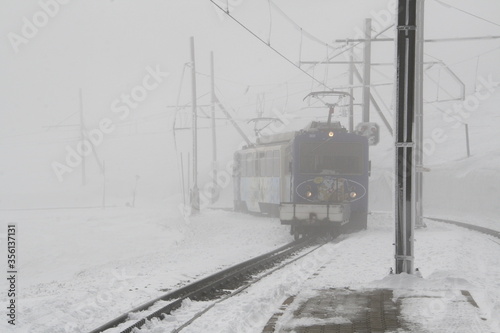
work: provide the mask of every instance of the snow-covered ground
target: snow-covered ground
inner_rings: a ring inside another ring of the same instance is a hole
[[[39,212],[17,213],[9,217],[20,225],[21,239],[19,249],[22,264],[19,268],[18,325],[15,332],[87,332],[120,314],[164,293],[163,289],[172,289],[235,263],[268,251],[291,240],[288,230],[275,219],[250,216],[219,210],[206,210],[198,216],[184,220],[177,209],[153,210],[129,209],[98,211],[66,211],[41,217]],[[325,246],[320,250],[263,280],[234,298],[222,302],[186,329],[186,332],[258,332],[288,295],[299,295],[297,302],[319,289],[349,287],[353,289],[380,287],[416,288],[422,290],[464,289],[469,290],[481,309],[470,322],[475,323],[480,316],[486,318],[492,332],[500,332],[500,243],[497,239],[453,226],[427,221],[429,228],[416,230],[416,265],[423,273],[425,283],[408,280],[387,281],[389,268],[393,266],[393,219],[389,214],[377,213],[370,216],[368,230],[348,236]],[[151,332],[167,332],[207,304],[187,301],[184,306],[162,322],[150,324]],[[442,309],[438,309],[430,324],[446,321]],[[413,318],[421,324],[422,313],[415,313]],[[13,329],[2,323],[4,329]],[[280,325],[287,326],[284,318]],[[6,295],[2,295],[2,302],[6,301]]]
[[[217,304],[207,313],[185,328],[185,332],[259,332],[288,296],[296,295],[293,307],[322,289],[347,287],[358,290],[365,288],[394,288],[398,298],[407,295],[432,295],[447,293],[451,295],[438,299],[429,298],[420,301],[417,311],[414,303],[404,302],[402,310],[405,320],[410,323],[413,332],[500,332],[500,264],[500,243],[493,238],[451,226],[428,221],[428,228],[417,230],[417,264],[423,273],[423,279],[405,275],[397,276],[387,275],[393,259],[386,254],[392,252],[393,224],[390,214],[376,214],[371,216],[368,230],[342,238],[323,247],[316,252],[265,278],[252,287],[232,298]],[[163,321],[152,321],[140,332],[169,332],[211,303],[186,301],[181,309],[175,311]],[[451,312],[451,303],[456,297],[453,293],[462,289],[469,290],[481,309],[472,311],[467,305],[459,309],[469,316],[465,318]],[[277,330],[294,327],[292,311],[288,311],[278,321]],[[316,323],[312,317],[310,324]],[[460,327],[455,320],[460,319]]]
[[[19,223],[19,275],[17,303],[19,307],[17,332],[83,332],[91,330],[124,312],[166,292],[160,290],[172,289],[223,268],[271,250],[290,241],[288,231],[273,219],[259,218],[216,210],[205,212],[199,216],[183,219],[179,210],[156,210],[110,209],[103,212],[98,210],[58,212],[55,218],[52,211],[46,216],[38,212],[18,213],[9,217],[9,221]],[[1,301],[7,301],[6,294],[2,292]],[[13,329],[2,322],[4,329]],[[7,286],[2,279],[2,289]]]

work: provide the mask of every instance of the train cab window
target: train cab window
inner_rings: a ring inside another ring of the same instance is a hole
[[[299,172],[304,173],[327,174],[362,174],[364,163],[363,147],[360,143],[344,142],[303,142],[300,147],[299,160]]]
[[[272,174],[275,178],[276,177],[280,176],[280,151],[278,150],[274,150],[273,153],[273,169]]]
[[[249,153],[248,155],[247,153],[246,166],[246,173],[248,177],[253,177],[255,174],[255,154],[251,153]]]
[[[245,176],[250,176],[250,171],[249,164],[251,157],[251,155],[249,154],[247,154],[245,160]]]
[[[267,151],[265,160],[266,160],[265,164],[266,164],[265,172],[264,176],[269,177],[273,176],[273,152],[271,151]]]
[[[284,166],[283,164],[284,171],[283,169],[284,174],[290,174],[292,170],[292,160],[291,145],[287,145],[285,149]]]
[[[253,153],[252,156],[252,161],[251,166],[252,168],[251,172],[253,177],[255,177],[259,175],[259,164],[258,153]]]
[[[244,153],[240,155],[239,168],[239,173],[241,177],[245,177],[246,175],[246,160],[247,154]]]
[[[259,177],[264,177],[266,174],[266,153],[264,152],[260,152],[259,154],[258,152],[259,159],[257,165],[257,170],[256,175]]]

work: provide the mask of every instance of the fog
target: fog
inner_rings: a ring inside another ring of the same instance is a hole
[[[101,196],[94,201],[103,181],[102,164],[106,160],[109,204],[124,205],[139,176],[140,202],[160,204],[166,197],[180,193],[179,153],[184,152],[184,164],[191,147],[190,133],[177,130],[174,142],[173,127],[190,127],[191,109],[190,35],[195,37],[198,101],[207,116],[210,111],[210,52],[214,53],[216,94],[250,136],[253,131],[245,122],[262,110],[265,116],[273,116],[277,112],[299,118],[295,127],[300,128],[313,118],[325,115],[321,110],[303,111],[306,103],[301,100],[309,91],[325,89],[319,82],[324,82],[331,88],[347,86],[347,66],[301,65],[316,81],[295,66],[300,61],[321,61],[339,52],[345,44],[333,42],[340,39],[358,38],[363,31],[365,18],[372,17],[374,34],[391,23],[391,1],[275,1],[273,7],[264,1],[220,1],[239,22],[276,50],[272,50],[209,1],[150,1],[140,4],[133,1],[46,1],[6,2],[2,11],[1,30],[4,37],[0,44],[2,56],[1,104],[1,208],[32,208],[101,203]],[[485,20],[496,21],[500,7],[497,1],[456,1],[453,5],[483,19],[477,18],[436,1],[426,1],[425,35],[428,39],[496,35],[500,34],[500,27]],[[432,43],[426,44],[426,61],[442,60],[465,84],[467,93],[474,92],[478,77],[498,76],[498,40],[490,40]],[[80,135],[79,89],[83,95],[83,114],[86,131],[98,130],[102,119],[109,119],[108,130],[101,139],[97,134],[95,152],[86,157],[85,186],[82,186],[81,163],[58,172],[53,162],[67,165],[68,149],[76,150]],[[226,120],[217,120],[219,158],[221,166],[230,160],[232,152],[242,140]],[[447,92],[457,95],[457,88],[446,73],[431,69],[426,84],[427,100],[443,99]],[[208,119],[200,118],[200,177],[205,180],[210,168],[211,136]],[[394,45],[390,42],[379,42],[372,45],[372,62],[394,62]],[[377,88],[386,116],[392,125],[392,85],[382,85]],[[394,73],[394,67],[385,66],[372,69],[372,84],[391,84]],[[128,102],[123,99],[146,80],[151,72],[161,73],[150,81],[147,92]],[[392,140],[383,128],[382,147],[390,148]],[[355,89],[356,102],[361,104],[361,89]],[[363,47],[357,47],[354,54],[361,60]],[[392,37],[394,32],[390,30],[381,36]],[[441,92],[436,87],[436,80],[441,80]],[[335,59],[347,61],[346,53]],[[372,108],[374,121],[381,121]],[[359,111],[355,111],[355,122],[359,121]],[[226,117],[217,109],[217,118]]]
[[[336,244],[328,244],[344,268],[342,277],[328,255],[315,262],[319,269],[328,266],[335,278],[325,275],[313,281],[302,274],[303,281],[287,279],[287,285],[267,281],[252,300],[256,317],[265,324],[270,316],[260,307],[267,303],[272,314],[291,290],[299,292],[305,282],[312,288],[358,286],[394,286],[393,281],[375,282],[385,277],[393,262],[394,141],[389,129],[394,127],[395,73],[394,0],[192,0],[188,1],[74,0],[4,1],[0,17],[0,213],[2,245],[8,223],[18,226],[19,253],[18,316],[20,332],[55,332],[65,322],[64,332],[85,332],[163,292],[287,243],[293,238],[278,219],[233,213],[232,166],[233,153],[247,143],[234,124],[253,142],[256,138],[254,117],[279,118],[281,122],[258,123],[264,135],[301,129],[314,120],[325,120],[328,112],[316,98],[303,99],[312,91],[346,91],[350,87],[348,63],[351,49],[358,72],[363,73],[363,42],[347,42],[364,38],[365,19],[372,19],[371,64],[371,89],[380,111],[371,103],[370,121],[380,125],[380,142],[370,148],[369,220],[368,230],[349,236],[339,252]],[[496,0],[425,0],[424,111],[424,215],[452,219],[500,230],[500,151],[498,106],[500,102],[500,3]],[[426,279],[423,287],[462,288],[471,290],[487,326],[500,330],[498,241],[485,242],[485,236],[435,223],[417,233],[415,261]],[[201,214],[189,216],[189,191],[193,184],[191,36],[194,40],[198,135],[197,176],[202,202]],[[361,123],[362,83],[354,77],[354,125]],[[214,61],[215,116],[217,161],[213,162],[211,55]],[[243,332],[248,331],[235,306],[227,308],[228,321],[216,317],[220,326],[231,322]],[[210,204],[213,165],[217,166],[220,197],[216,203]],[[348,127],[347,106],[340,102],[333,119]],[[360,252],[366,262],[350,265]]]

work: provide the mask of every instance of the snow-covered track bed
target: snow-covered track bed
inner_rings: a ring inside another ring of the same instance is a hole
[[[477,231],[500,239],[500,231],[489,229],[484,227],[466,223],[462,222],[455,221],[447,219],[438,218],[430,217],[426,217],[427,219],[435,221],[440,222],[451,224],[465,228],[471,230]]]
[[[306,238],[290,243],[270,252],[246,261],[231,267],[161,296],[127,312],[94,330],[89,333],[99,333],[114,328],[113,332],[118,332],[127,333],[132,332],[134,328],[140,328],[147,322],[155,318],[161,318],[182,306],[183,301],[187,299],[194,300],[208,300],[217,298],[225,294],[231,295],[238,293],[242,287],[245,288],[252,283],[251,278],[257,274],[275,266],[290,257],[291,255],[311,246],[317,245],[314,249],[320,246],[314,238]],[[132,319],[136,322],[131,324]],[[116,327],[120,325],[124,327]]]

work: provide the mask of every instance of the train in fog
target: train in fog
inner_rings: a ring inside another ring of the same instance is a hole
[[[291,226],[290,231],[296,239],[319,230],[336,234],[356,230],[366,229],[368,208],[368,182],[370,170],[368,137],[357,133],[350,133],[338,122],[331,121],[330,116],[327,122],[314,121],[303,130],[260,137],[254,145],[244,147],[234,154],[234,207],[237,211],[261,213],[279,217],[282,224]]]

